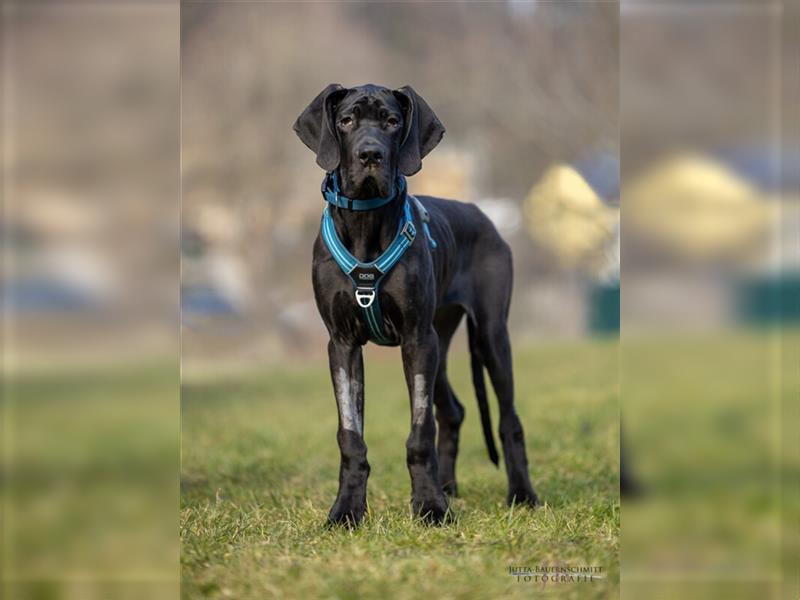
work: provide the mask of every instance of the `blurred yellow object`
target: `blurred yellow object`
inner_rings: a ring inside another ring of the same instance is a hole
[[[767,200],[757,189],[725,166],[706,156],[688,153],[674,156],[644,173],[625,188],[625,231],[677,256],[699,260],[752,257],[764,250],[772,219],[777,216],[778,204]]]
[[[547,170],[539,182],[532,188],[525,201],[525,217],[527,230],[535,240],[555,254],[565,266],[581,268],[594,271],[606,260],[606,249],[614,237],[619,218],[619,210],[605,205],[602,200],[578,171],[567,165],[556,165]]]

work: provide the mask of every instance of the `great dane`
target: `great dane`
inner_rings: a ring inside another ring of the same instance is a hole
[[[491,428],[483,368],[487,369],[499,403],[499,430],[508,482],[507,503],[535,505],[538,501],[529,477],[523,429],[515,409],[511,351],[507,325],[512,286],[512,254],[489,219],[473,204],[405,193],[405,178],[420,171],[423,158],[440,142],[445,129],[426,101],[409,86],[394,90],[372,84],[351,88],[333,84],[327,86],[298,117],[293,128],[304,144],[316,154],[316,163],[327,172],[322,192],[328,203],[313,251],[312,278],[316,304],[329,334],[328,355],[339,420],[337,438],[341,456],[338,494],[327,519],[330,523],[356,525],[362,521],[367,507],[367,481],[370,470],[364,438],[364,388],[362,347],[369,341],[400,347],[411,410],[410,434],[406,442],[407,463],[412,485],[412,511],[428,523],[442,522],[448,514],[447,495],[457,494],[455,466],[464,410],[448,381],[446,367],[448,347],[462,316],[466,315],[473,381],[490,459],[499,464]],[[436,447],[436,422],[440,431]]]

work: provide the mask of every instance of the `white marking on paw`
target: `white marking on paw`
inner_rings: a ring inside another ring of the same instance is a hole
[[[429,398],[426,392],[426,381],[424,375],[418,374],[414,376],[413,393],[412,423],[415,425],[421,425],[424,423],[429,403]]]
[[[360,391],[360,382],[351,382],[345,370],[341,367],[336,374],[335,381],[335,390],[337,402],[339,409],[342,427],[347,430],[362,434],[362,418],[359,413],[356,399]]]

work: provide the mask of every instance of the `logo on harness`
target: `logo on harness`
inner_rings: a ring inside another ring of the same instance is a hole
[[[359,273],[358,276],[359,280],[366,281],[372,281],[375,279],[375,275],[372,273]]]

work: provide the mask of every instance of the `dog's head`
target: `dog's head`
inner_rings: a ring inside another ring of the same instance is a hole
[[[315,98],[296,120],[294,130],[306,146],[316,153],[318,165],[328,172],[338,170],[341,190],[345,196],[355,199],[389,195],[397,172],[411,176],[422,168],[421,160],[440,142],[445,129],[429,105],[408,85],[395,91],[371,84],[348,89],[338,84],[330,84]]]

